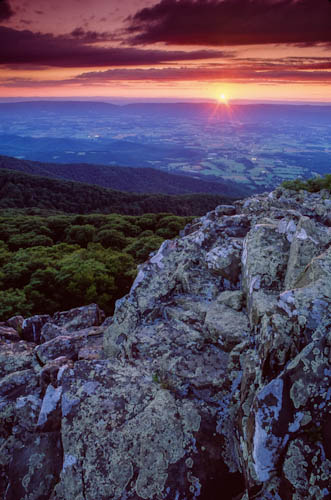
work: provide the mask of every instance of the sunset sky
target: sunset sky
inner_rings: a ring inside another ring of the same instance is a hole
[[[222,94],[232,99],[259,100],[297,100],[331,102],[331,0],[54,0],[0,0],[0,97],[82,97],[169,98],[216,99]]]

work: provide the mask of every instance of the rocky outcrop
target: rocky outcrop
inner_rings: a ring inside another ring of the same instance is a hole
[[[279,190],[221,207],[190,224],[178,239],[164,242],[158,251],[141,267],[129,295],[117,302],[114,316],[101,324],[104,318],[96,306],[54,315],[28,338],[19,341],[11,332],[0,333],[1,351],[0,415],[4,423],[0,438],[2,474],[0,484],[5,499],[99,500],[178,499],[297,500],[305,498],[323,499],[328,497],[331,459],[330,439],[331,283],[331,256],[330,199],[327,193],[312,194]],[[23,322],[23,333],[26,324],[39,325],[35,320]]]

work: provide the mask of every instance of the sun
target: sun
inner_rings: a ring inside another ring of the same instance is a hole
[[[218,100],[219,102],[224,104],[228,104],[228,98],[226,94],[225,93],[221,93],[220,95],[219,93]]]

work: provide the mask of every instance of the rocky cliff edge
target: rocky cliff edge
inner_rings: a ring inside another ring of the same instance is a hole
[[[279,188],[272,193],[255,196],[217,209],[187,226],[179,239],[164,242],[160,248],[140,269],[129,295],[118,301],[114,317],[105,319],[96,305],[56,314],[23,319],[13,318],[0,328],[1,347],[0,384],[0,490],[5,500],[63,500],[214,499],[259,500],[272,499],[291,500],[328,498],[331,460],[330,383],[331,337],[331,202],[329,193],[296,193]]]

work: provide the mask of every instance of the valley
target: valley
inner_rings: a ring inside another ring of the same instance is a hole
[[[236,182],[247,192],[271,189],[283,181],[301,177],[305,178],[330,172],[331,166],[331,106],[269,105],[219,105],[202,103],[170,104],[135,104],[120,106],[98,102],[45,102],[0,103],[0,150],[2,154],[20,159],[63,164],[87,164],[132,167],[151,167],[160,171],[212,182]]]

